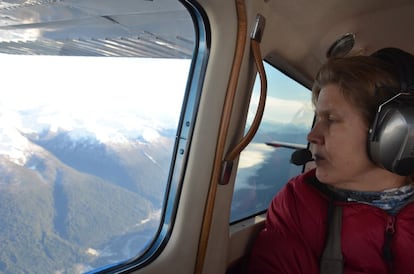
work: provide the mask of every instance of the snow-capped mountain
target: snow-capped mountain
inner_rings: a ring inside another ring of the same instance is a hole
[[[125,254],[125,250],[118,251],[117,248],[125,248],[119,243],[128,242],[130,246],[135,238],[131,252],[139,252],[139,245],[144,246],[151,238],[158,224],[159,216],[150,222],[146,221],[151,214],[160,210],[168,177],[175,137],[175,130],[143,118],[133,118],[127,119],[129,124],[133,120],[137,121],[134,127],[122,122],[114,122],[116,118],[85,121],[67,118],[59,127],[57,118],[34,110],[21,112],[3,109],[0,112],[0,221],[0,238],[10,252],[0,254],[0,271],[19,271],[14,266],[34,268],[30,261],[34,260],[38,262],[40,274],[42,265],[55,265],[56,269],[62,269],[61,261],[50,259],[49,252],[59,254],[67,259],[64,269],[74,269],[80,265],[97,266],[103,263],[104,258],[84,250],[107,250],[111,256],[103,252],[109,260],[123,260],[136,254]],[[26,251],[35,254],[29,258],[23,255]],[[16,254],[20,259],[17,263],[12,260]],[[27,246],[27,238],[34,244]]]

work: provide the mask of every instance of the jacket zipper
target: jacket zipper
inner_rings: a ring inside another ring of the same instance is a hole
[[[386,263],[388,267],[388,273],[392,274],[393,272],[394,274],[393,265],[392,242],[392,239],[395,232],[395,217],[390,215],[387,217],[387,221],[385,229],[385,236],[383,250],[383,255]]]

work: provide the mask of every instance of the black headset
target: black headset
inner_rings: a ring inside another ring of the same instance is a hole
[[[369,155],[374,162],[392,172],[401,175],[408,175],[414,173],[414,75],[414,56],[406,52],[396,48],[384,48],[371,55],[386,62],[392,66],[399,77],[400,85],[400,91],[398,91],[389,99],[381,104],[378,109],[373,123],[369,131],[368,148]]]

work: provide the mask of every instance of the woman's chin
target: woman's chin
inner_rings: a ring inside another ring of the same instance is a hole
[[[316,170],[315,173],[316,177],[319,181],[323,183],[328,183],[329,185],[330,179],[330,173],[333,173],[331,172],[330,172],[324,168],[319,166],[316,166]]]

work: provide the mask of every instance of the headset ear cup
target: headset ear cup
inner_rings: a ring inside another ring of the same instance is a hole
[[[402,175],[408,175],[414,172],[414,107],[401,104],[389,104],[382,108],[380,112],[377,113],[377,116],[370,133],[369,152],[372,161],[390,171]]]
[[[382,125],[387,109],[385,108],[380,111],[378,111],[376,115],[373,123],[369,131],[369,135],[368,138],[369,142],[368,147],[368,153],[370,158],[374,163],[383,167],[381,149],[382,146],[380,144],[381,139],[380,138],[382,130]]]

